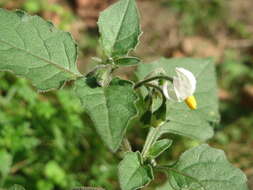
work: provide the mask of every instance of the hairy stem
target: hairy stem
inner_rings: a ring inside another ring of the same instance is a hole
[[[138,82],[134,85],[134,89],[136,89],[149,82],[160,79],[169,80],[167,81],[173,82],[173,78],[166,76],[160,75],[162,76],[157,76],[142,80],[143,81]]]
[[[130,143],[128,139],[126,138],[124,138],[122,142],[122,149],[124,152],[128,152],[132,151],[132,148]]]

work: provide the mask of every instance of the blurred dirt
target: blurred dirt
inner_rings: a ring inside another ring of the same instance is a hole
[[[140,1],[139,4],[140,9],[141,19],[143,34],[141,37],[141,42],[138,47],[136,53],[143,56],[153,58],[157,56],[171,56],[173,52],[178,49],[182,37],[180,33],[178,24],[177,20],[172,13],[171,13],[166,9],[161,7],[159,3],[156,4],[150,1]]]
[[[99,12],[103,10],[116,0],[76,0],[76,9],[77,13],[79,16],[85,23],[88,29],[89,28],[96,28],[97,24],[97,20],[99,15]]]
[[[151,1],[139,1],[140,12],[141,16],[143,34],[141,38],[141,43],[138,47],[136,51],[138,55],[142,55],[147,58],[148,57],[153,59],[157,56],[158,57],[162,56],[169,57],[194,56],[192,57],[215,57],[218,61],[223,54],[225,44],[224,40],[213,41],[206,37],[197,35],[195,36],[184,36],[181,30],[179,21],[176,14],[168,11],[167,7],[162,7],[161,4],[157,3],[156,4]],[[159,20],[159,22],[156,21]]]

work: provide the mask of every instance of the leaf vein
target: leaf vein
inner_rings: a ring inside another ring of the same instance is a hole
[[[43,46],[45,49],[47,53],[48,58],[51,60],[52,60],[52,59],[47,46],[46,46],[45,42],[40,33],[38,29],[34,26],[33,22],[31,22],[33,27],[35,30],[37,34],[43,45]]]
[[[62,42],[62,43],[64,47],[65,54],[68,62],[68,69],[71,69],[71,65],[69,56],[66,50],[66,46],[64,42]]]
[[[77,77],[81,77],[83,75],[75,73],[63,67],[56,63],[52,62],[52,61],[39,56],[34,54],[27,50],[22,48],[17,47],[14,45],[1,39],[0,38],[0,43],[1,43],[11,46],[13,48],[23,52],[34,57],[38,59],[46,62],[54,66],[59,69],[72,75],[77,78]]]
[[[121,19],[120,24],[118,29],[114,40],[112,46],[112,48],[114,48],[117,42],[117,40],[121,31],[122,27],[122,24],[125,19],[126,15],[128,9],[130,4],[130,0],[128,0],[128,1],[124,10],[123,15]]]

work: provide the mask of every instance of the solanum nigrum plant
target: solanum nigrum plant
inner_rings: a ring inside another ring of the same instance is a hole
[[[168,165],[162,165],[156,160],[166,149],[173,148],[171,139],[165,138],[166,133],[175,134],[196,139],[202,143],[213,136],[213,127],[219,120],[215,69],[211,59],[194,59],[190,58],[170,59],[163,58],[150,64],[143,64],[139,58],[129,56],[129,52],[137,46],[141,33],[139,15],[135,0],[120,0],[100,14],[98,24],[100,35],[100,45],[104,52],[104,56],[98,61],[98,65],[90,72],[84,75],[79,72],[76,65],[77,55],[77,45],[69,33],[58,30],[49,22],[37,16],[30,16],[22,11],[8,11],[0,8],[0,70],[13,72],[14,74],[28,78],[39,92],[62,88],[66,81],[74,81],[73,88],[83,107],[93,123],[96,131],[106,146],[113,152],[118,151],[120,147],[125,151],[124,156],[118,167],[119,184],[122,190],[132,190],[139,189],[149,184],[154,178],[157,172],[165,172],[168,178],[167,183],[162,185],[158,190],[247,190],[247,180],[244,174],[229,163],[223,151],[213,148],[206,144],[202,144],[187,151],[180,156],[176,163]],[[142,149],[138,151],[132,151],[131,145],[126,136],[127,128],[132,127],[146,127],[149,131]],[[136,66],[136,81],[123,80],[113,74],[119,67]],[[12,189],[23,189],[17,185]],[[82,189],[100,189],[84,187]]]

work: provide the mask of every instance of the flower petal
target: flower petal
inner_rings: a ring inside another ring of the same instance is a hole
[[[168,81],[166,81],[163,85],[163,93],[166,98],[170,100],[177,101],[177,102],[181,101],[183,101],[179,99],[173,87],[172,88],[172,84],[170,87]]]
[[[196,86],[196,80],[193,74],[189,71],[183,68],[176,68],[177,77],[174,77],[173,82],[173,83],[175,90],[176,93],[179,98],[184,100],[185,99],[190,96],[195,92]]]
[[[176,70],[177,74],[186,79],[189,81],[190,85],[189,85],[192,89],[191,88],[192,92],[193,93],[194,93],[196,89],[196,79],[192,72],[189,71],[189,70],[182,68],[176,68]]]

